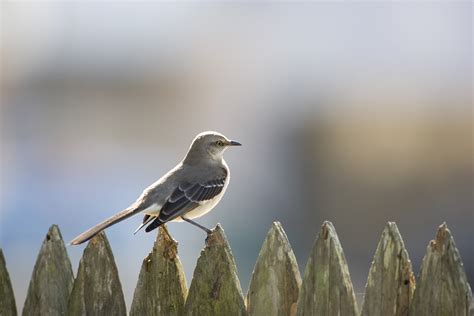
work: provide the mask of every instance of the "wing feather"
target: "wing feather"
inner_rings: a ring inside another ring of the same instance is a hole
[[[151,224],[146,227],[145,231],[148,232],[153,230],[165,223],[187,213],[200,205],[201,203],[212,199],[222,192],[227,177],[211,180],[205,183],[188,183],[179,186],[175,189],[161,209],[159,215],[155,218]]]

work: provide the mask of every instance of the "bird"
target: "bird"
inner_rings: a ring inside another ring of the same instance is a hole
[[[239,142],[229,139],[222,134],[214,131],[206,131],[197,135],[192,142],[185,157],[172,169],[158,180],[145,189],[135,202],[123,210],[91,228],[74,238],[69,244],[74,245],[79,245],[89,240],[105,229],[134,215],[140,213],[144,215],[142,223],[136,230],[134,234],[146,226],[145,231],[149,232],[170,221],[180,222],[185,221],[198,227],[203,230],[209,235],[213,231],[192,220],[210,212],[219,202],[227,189],[230,179],[230,170],[222,155],[228,147],[241,146]]]

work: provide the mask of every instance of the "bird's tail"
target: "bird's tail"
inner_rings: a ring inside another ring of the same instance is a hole
[[[156,216],[152,216],[147,214],[144,218],[142,224],[135,230],[133,234],[135,235],[135,234],[151,221],[155,218],[156,218]]]
[[[132,205],[126,209],[114,215],[84,232],[75,238],[69,243],[72,245],[78,245],[87,241],[108,227],[117,223],[141,211],[139,207]]]

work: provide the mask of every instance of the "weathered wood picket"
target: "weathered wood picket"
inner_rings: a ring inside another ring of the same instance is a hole
[[[410,260],[397,226],[389,222],[383,231],[370,269],[361,311],[358,310],[348,268],[341,245],[333,225],[329,222],[323,223],[307,262],[302,279],[288,239],[280,223],[274,222],[263,244],[255,265],[247,295],[244,299],[231,249],[222,228],[218,225],[209,236],[197,262],[189,290],[187,290],[184,273],[177,252],[177,243],[173,240],[165,226],[161,227],[151,253],[144,259],[130,310],[131,315],[305,315],[474,315],[472,308],[472,293],[454,240],[446,224],[439,226],[435,240],[429,243],[418,277],[415,281]],[[126,315],[126,309],[121,285],[111,249],[104,232],[93,238],[85,248],[75,280],[63,240],[58,227],[54,224],[49,230],[43,243],[34,268],[22,314],[31,315]],[[14,296],[3,253],[0,248],[0,316],[17,315]]]

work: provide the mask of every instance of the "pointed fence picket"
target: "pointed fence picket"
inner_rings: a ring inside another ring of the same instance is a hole
[[[412,266],[410,261],[401,236],[395,223],[389,222],[383,232],[375,253],[375,255],[370,269],[365,291],[364,301],[362,307],[361,315],[408,315],[410,305],[415,287],[415,279],[412,270]]]
[[[153,315],[165,315],[174,316],[183,314],[185,301],[187,294],[187,290],[185,277],[181,263],[177,254],[177,242],[173,240],[168,231],[165,225],[158,231],[158,236],[151,253],[144,259],[136,286],[130,311],[130,316]]]
[[[288,239],[280,223],[274,222],[267,235],[261,249],[254,268],[247,295],[247,309],[249,316],[270,315],[280,316],[296,314],[299,291],[301,284],[301,278],[297,263]]]
[[[236,267],[232,253],[226,237],[219,223],[206,240],[206,247],[202,250],[195,269],[186,301],[184,315],[246,315],[246,311],[240,283],[238,279]]]
[[[7,269],[5,260],[2,249],[0,249],[0,315],[17,315],[16,305],[12,287],[9,275]]]
[[[315,242],[306,266],[300,293],[298,306],[297,315],[345,315],[349,316],[358,314],[356,301],[347,265],[342,248],[333,225],[329,222],[324,222],[320,232]]]
[[[90,241],[85,249],[82,257],[80,261],[77,275],[69,300],[67,315],[75,316],[78,315],[98,315],[115,315],[117,316],[126,315],[126,310],[124,298],[118,272],[110,246],[104,232],[101,232]]]
[[[459,315],[474,315],[472,308],[472,293],[463,266],[459,253],[456,247],[451,233],[445,223],[439,227],[435,240],[430,242],[427,248],[427,252],[423,260],[420,273],[414,295],[413,302],[411,306],[411,314],[424,316]]]
[[[165,226],[161,227],[151,253],[144,259],[130,310],[130,315],[316,315],[458,315],[473,316],[472,295],[460,256],[451,233],[445,224],[440,226],[435,239],[430,242],[416,283],[408,253],[396,225],[389,222],[383,231],[369,271],[362,308],[359,313],[344,253],[333,225],[329,222],[324,222],[315,241],[301,279],[296,260],[287,237],[280,223],[274,222],[264,241],[255,265],[247,295],[244,300],[232,252],[222,227],[218,224],[206,240],[206,245],[200,254],[188,292],[183,269],[177,253],[177,243],[173,240]],[[80,261],[77,276],[74,280],[68,255],[58,227],[53,224],[48,232],[39,253],[31,279],[22,315],[127,315],[123,293],[111,248],[104,233],[99,234],[89,242]],[[0,316],[17,316],[14,296],[3,253],[0,248]]]
[[[29,286],[27,295],[23,310],[22,315],[26,316],[33,315],[46,315],[57,316],[66,314],[68,303],[68,299],[73,286],[74,278],[72,267],[58,226],[53,224],[47,233],[42,245],[34,268]]]

